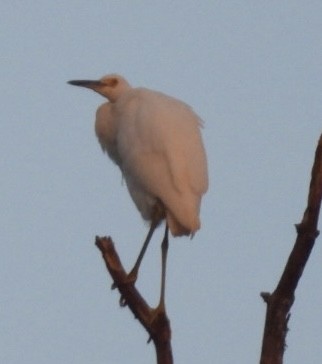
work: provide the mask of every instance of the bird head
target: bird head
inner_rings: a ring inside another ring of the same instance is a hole
[[[106,97],[109,101],[114,102],[126,91],[130,89],[131,87],[127,81],[121,76],[115,74],[111,74],[103,77],[98,80],[74,80],[68,81],[69,84],[77,86],[85,87],[91,89],[100,94],[104,97]]]

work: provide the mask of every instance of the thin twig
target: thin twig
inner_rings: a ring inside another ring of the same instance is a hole
[[[286,264],[284,271],[276,288],[272,294],[265,292],[261,293],[262,298],[267,303],[267,308],[260,364],[282,364],[284,352],[286,346],[285,341],[288,329],[288,323],[290,316],[290,310],[294,302],[295,296],[295,291],[303,272],[319,232],[317,228],[322,196],[322,134],[317,147],[313,166],[308,198],[308,203],[302,219],[301,223],[296,225],[297,237],[295,244]]]
[[[128,278],[128,276],[115,249],[112,239],[109,237],[96,238],[96,246],[100,249],[108,271],[114,281],[113,288],[117,288],[121,294],[120,303],[121,306],[128,306],[132,312],[149,334],[149,341],[152,340],[155,346],[158,364],[172,364],[173,362],[171,344],[171,330],[169,320],[165,312],[156,311],[150,307],[136,288],[134,282]]]

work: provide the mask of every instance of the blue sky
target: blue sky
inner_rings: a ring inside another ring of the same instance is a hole
[[[94,242],[95,235],[111,235],[127,268],[133,264],[147,229],[129,197],[119,171],[101,152],[94,134],[93,124],[96,107],[104,101],[99,95],[67,85],[66,81],[79,78],[96,78],[111,72],[119,72],[134,86],[143,86],[165,92],[189,103],[206,123],[203,132],[209,163],[210,187],[202,206],[202,229],[193,240],[171,238],[168,269],[167,306],[173,330],[173,350],[176,363],[249,363],[258,361],[266,307],[258,294],[275,287],[295,238],[294,224],[300,221],[305,207],[311,166],[317,141],[321,132],[322,3],[318,1],[267,2],[249,1],[96,1],[37,1],[27,2],[3,0],[0,5],[0,58],[2,127],[0,135],[1,161],[0,233],[2,244],[0,263],[0,361],[7,364],[26,363],[154,363],[154,346],[146,344],[148,337],[129,311],[118,306],[118,293],[110,290],[111,282]],[[322,355],[322,311],[321,268],[322,250],[319,238],[298,288],[290,322],[285,363],[318,363]],[[152,305],[159,298],[161,228],[150,246],[137,284]]]

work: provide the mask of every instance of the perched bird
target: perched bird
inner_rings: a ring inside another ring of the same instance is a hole
[[[123,176],[130,194],[143,219],[150,221],[150,229],[136,262],[129,275],[129,279],[136,280],[140,264],[155,228],[165,219],[165,232],[162,244],[162,268],[161,291],[159,308],[164,308],[164,300],[166,261],[168,246],[168,229],[173,236],[192,235],[200,228],[199,214],[202,195],[207,191],[208,185],[207,160],[200,131],[202,123],[197,114],[186,104],[162,93],[144,88],[132,88],[124,78],[113,73],[98,80],[76,80],[67,82],[72,85],[85,87],[93,90],[109,100],[98,108],[96,115],[95,131],[102,148],[119,167]]]

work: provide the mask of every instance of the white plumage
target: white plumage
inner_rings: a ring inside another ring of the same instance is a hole
[[[207,162],[200,131],[202,122],[195,112],[186,104],[174,98],[159,92],[143,88],[132,88],[122,76],[112,74],[104,77],[97,81],[86,80],[70,81],[72,85],[87,87],[99,93],[109,100],[98,108],[96,116],[95,131],[102,148],[119,167],[126,182],[130,194],[136,206],[144,219],[151,222],[151,236],[156,226],[164,219],[166,220],[166,241],[168,228],[173,236],[192,235],[200,228],[199,214],[202,195],[207,191],[208,185]],[[137,267],[143,257],[139,257]],[[145,243],[142,256],[146,248]]]
[[[206,191],[208,186],[207,175],[206,159],[200,133],[201,121],[189,106],[180,101],[159,92],[149,90],[142,88],[123,87],[124,90],[114,102],[103,103],[97,111],[95,128],[97,136],[102,147],[116,164],[120,167],[132,198],[144,219],[151,220],[156,202],[161,201],[165,208],[166,220],[173,235],[193,234],[200,227],[199,214],[201,198]],[[119,83],[127,82],[118,76]]]

